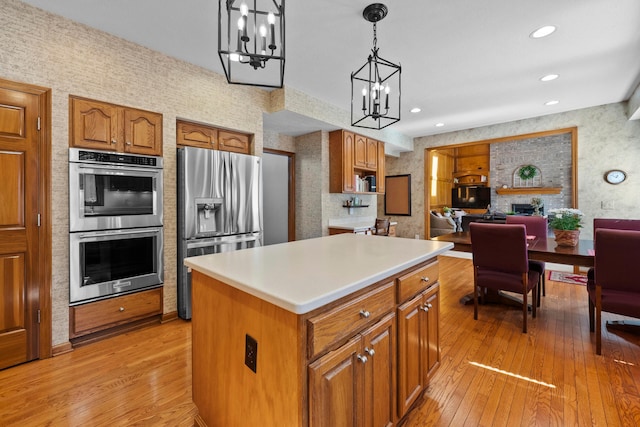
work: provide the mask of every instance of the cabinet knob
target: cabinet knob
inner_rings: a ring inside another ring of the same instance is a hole
[[[111,144],[116,144],[117,142],[115,138],[112,138],[111,140]]]
[[[428,277],[424,276],[422,276],[421,279],[422,282],[428,282],[431,280]]]
[[[426,305],[422,306],[419,308],[425,312],[428,312],[429,311],[429,307]]]
[[[364,352],[365,350],[365,353],[369,354],[369,356],[373,357],[375,353],[375,350],[374,349],[370,349],[366,347],[365,346]]]
[[[364,310],[360,310],[359,314],[364,318],[368,318],[370,317],[370,313],[369,311],[362,309]]]
[[[132,142],[128,141],[127,140],[126,145],[130,146],[132,144],[130,143]]]
[[[124,307],[120,307],[119,310],[121,312],[125,311],[125,308]]]
[[[366,363],[368,360],[369,359],[365,356],[361,355],[357,355],[358,361],[359,359],[362,363]]]
[[[428,303],[427,306],[429,309],[432,308],[432,304],[430,303]]]

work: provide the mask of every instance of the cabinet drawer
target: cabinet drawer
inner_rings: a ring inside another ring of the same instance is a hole
[[[329,345],[338,340],[349,336],[368,324],[394,309],[395,305],[394,296],[394,283],[390,282],[363,295],[353,300],[348,301],[307,321],[309,346],[308,351],[310,358],[319,353]]]
[[[437,282],[438,280],[438,260],[426,266],[420,268],[397,279],[398,283],[398,303],[402,303],[404,301]]]
[[[162,313],[162,288],[159,288],[104,300],[73,307],[71,307],[71,338],[105,329],[125,323]]]

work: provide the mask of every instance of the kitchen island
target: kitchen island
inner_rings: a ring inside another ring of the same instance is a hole
[[[439,362],[438,309],[439,293],[437,256],[453,247],[450,243],[349,234],[339,235],[185,259],[185,264],[193,270],[192,318],[193,398],[199,412],[195,423],[204,426],[269,425],[297,426],[352,425],[368,419],[367,425],[393,425],[401,419],[426,387],[429,377]]]

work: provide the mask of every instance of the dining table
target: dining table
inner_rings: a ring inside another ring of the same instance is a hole
[[[593,240],[579,240],[577,245],[573,247],[558,245],[553,237],[550,236],[544,239],[531,236],[527,241],[529,259],[560,264],[570,265],[574,266],[574,270],[581,266],[586,267],[594,267],[594,245]],[[471,236],[469,231],[461,231],[442,235],[429,239],[436,241],[449,242],[454,244],[453,251],[472,252],[471,241]],[[517,304],[521,306],[522,302],[509,296],[500,293],[494,296],[488,295],[489,298],[484,298],[488,302],[495,302],[512,305]],[[463,304],[473,304],[473,294],[463,296],[459,301]]]

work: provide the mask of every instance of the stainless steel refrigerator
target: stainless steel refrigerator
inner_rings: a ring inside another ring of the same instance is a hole
[[[191,275],[182,261],[187,257],[231,251],[247,248],[262,246],[263,237],[262,228],[262,184],[261,161],[259,157],[221,151],[189,147],[177,149],[177,181],[178,209],[177,213],[178,225],[177,230],[178,242],[178,315],[184,319],[191,319]]]

